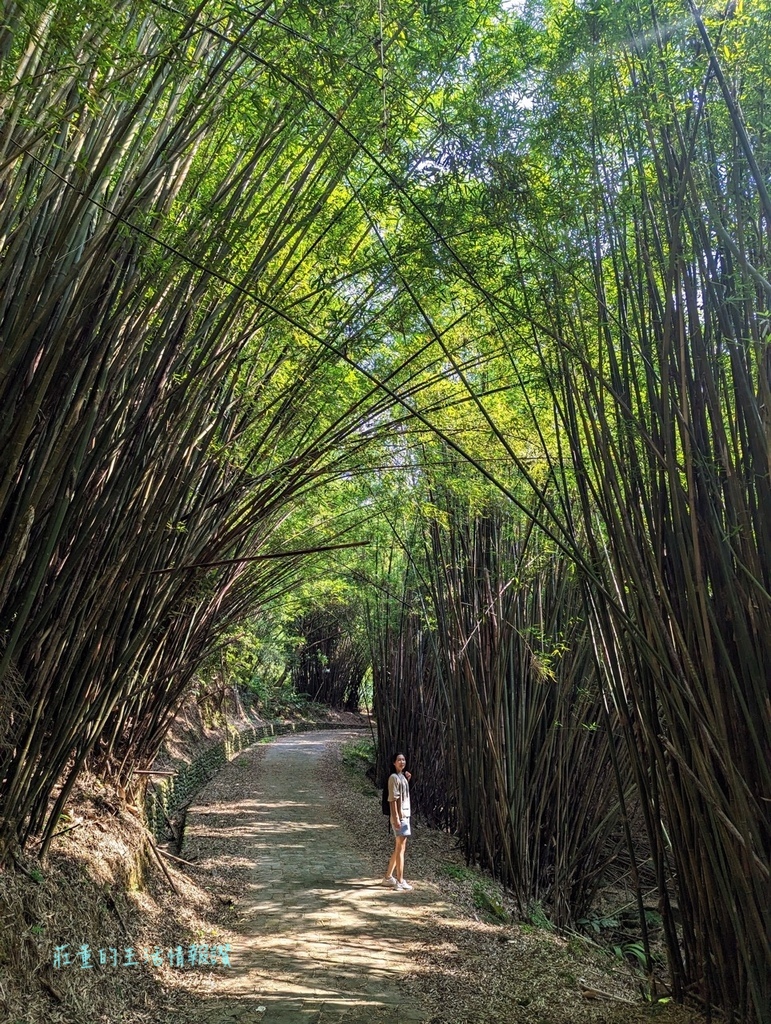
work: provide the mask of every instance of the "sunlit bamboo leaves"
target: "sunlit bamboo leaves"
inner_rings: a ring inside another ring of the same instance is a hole
[[[385,424],[384,415],[411,372],[393,378],[386,396],[344,359],[375,322],[372,302],[382,270],[364,274],[373,256],[355,250],[319,288],[326,260],[345,237],[367,242],[368,228],[346,185],[361,151],[380,131],[381,98],[367,12],[326,19],[316,52],[309,38],[318,20],[302,8],[246,11],[229,4],[124,3],[78,10],[64,0],[55,5],[7,5],[0,156],[2,198],[0,456],[0,687],[13,741],[0,749],[3,852],[39,831],[46,842],[85,761],[130,780],[133,767],[152,756],[197,664],[233,623],[298,578],[299,558],[259,561],[292,502],[346,468]],[[331,36],[342,46],[342,75],[325,70]],[[393,17],[386,25],[391,42],[401,31]]]

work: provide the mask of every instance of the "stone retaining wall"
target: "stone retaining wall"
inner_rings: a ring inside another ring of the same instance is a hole
[[[273,722],[257,725],[252,725],[240,730],[229,728],[227,737],[207,747],[190,762],[175,761],[168,767],[176,773],[170,777],[156,776],[147,791],[145,802],[145,812],[146,824],[155,839],[159,839],[168,831],[166,819],[171,819],[216,773],[223,765],[234,758],[240,751],[269,736],[319,729],[351,728],[351,724],[332,722],[301,722]]]

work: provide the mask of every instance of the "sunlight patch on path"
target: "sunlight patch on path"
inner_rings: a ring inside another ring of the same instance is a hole
[[[239,862],[249,861],[250,883],[239,908],[240,916],[230,969],[211,976],[203,993],[199,1020],[212,1024],[264,1022],[268,1024],[334,1024],[385,1024],[427,1020],[428,1014],[406,990],[403,978],[413,967],[409,948],[427,928],[429,915],[442,909],[432,887],[417,887],[413,893],[394,892],[367,875],[367,866],[349,844],[346,827],[336,822],[318,777],[318,763],[327,745],[359,737],[360,733],[336,730],[284,737],[270,744],[251,784],[250,798],[212,807],[194,806],[188,812],[184,855],[206,857],[212,838],[221,846],[225,827]]]

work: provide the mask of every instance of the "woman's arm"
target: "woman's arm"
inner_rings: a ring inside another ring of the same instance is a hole
[[[401,799],[399,796],[397,799],[390,801],[391,811],[391,823],[395,830],[401,827]]]
[[[395,830],[399,828],[401,824],[401,811],[402,809],[397,776],[393,773],[389,778],[388,784],[389,788],[390,821]]]

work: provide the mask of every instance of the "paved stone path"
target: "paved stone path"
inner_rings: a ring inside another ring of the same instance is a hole
[[[205,806],[192,807],[188,813],[185,852],[204,852],[207,839],[229,814],[241,856],[249,859],[250,883],[241,904],[231,969],[213,972],[210,992],[202,999],[201,1021],[264,1024],[387,1024],[426,1020],[428,1015],[409,995],[400,979],[410,969],[409,946],[426,927],[426,899],[434,913],[441,910],[432,891],[396,892],[383,886],[347,841],[346,829],[334,818],[318,779],[318,763],[326,745],[361,737],[361,732],[332,730],[286,736],[270,743],[251,783],[229,807],[220,799],[209,823]],[[221,781],[240,764],[248,763],[248,751],[220,772]]]

